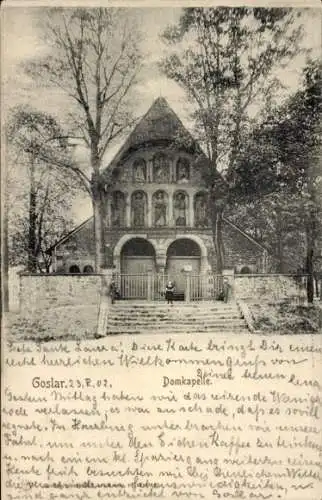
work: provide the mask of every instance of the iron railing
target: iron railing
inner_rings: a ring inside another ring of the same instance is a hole
[[[188,300],[197,301],[217,298],[222,288],[222,275],[204,274],[193,275],[189,273],[183,273],[176,275],[170,275],[162,273],[143,273],[139,274],[120,274],[114,275],[119,293],[120,299],[138,299],[158,301],[164,300],[165,291],[167,283],[171,280],[175,285],[175,300]]]

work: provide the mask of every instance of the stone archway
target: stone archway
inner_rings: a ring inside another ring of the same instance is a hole
[[[127,240],[122,247],[120,254],[120,278],[119,282],[121,297],[129,299],[147,299],[149,295],[148,289],[149,277],[150,273],[155,273],[156,267],[156,254],[153,244],[146,239],[141,237],[132,237]]]
[[[151,242],[141,237],[132,237],[122,246],[121,255],[121,274],[144,274],[148,272],[155,272],[155,250]]]
[[[187,272],[193,275],[199,275],[201,266],[201,255],[202,255],[200,246],[194,240],[185,237],[175,239],[169,246],[167,250],[166,273],[171,280],[175,281],[176,289],[178,293],[184,293],[186,284],[186,276]]]

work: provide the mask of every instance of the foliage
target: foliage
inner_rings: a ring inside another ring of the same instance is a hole
[[[304,334],[321,333],[322,319],[322,313],[321,306],[317,305],[296,305],[284,301],[277,303],[248,303],[255,321],[254,324],[256,329],[263,333],[268,333],[277,332],[280,334]]]
[[[272,226],[273,231],[277,237],[280,248],[290,249],[285,240],[288,239],[290,243],[298,238],[305,241],[304,249],[301,253],[302,266],[310,276],[308,290],[309,301],[313,301],[313,290],[314,258],[318,245],[322,227],[321,197],[322,193],[321,157],[321,73],[322,66],[319,61],[309,61],[304,70],[303,86],[280,107],[275,109],[264,121],[253,130],[246,141],[234,173],[238,180],[235,184],[235,198],[250,201],[255,190],[261,199],[261,211],[266,211],[261,196],[265,200],[268,194],[276,200],[279,215]],[[272,213],[267,213],[267,222],[273,221]],[[287,220],[282,215],[288,212]]]
[[[219,271],[223,264],[223,255],[221,231],[221,219],[225,206],[234,193],[235,177],[235,168],[241,145],[248,132],[249,124],[249,108],[256,102],[260,105],[280,87],[280,83],[274,74],[274,70],[287,64],[292,57],[299,53],[302,28],[295,18],[301,13],[292,9],[234,8],[219,7],[221,8],[186,8],[178,24],[167,29],[162,37],[169,46],[174,48],[171,55],[162,60],[161,66],[166,75],[178,83],[185,91],[189,99],[195,106],[194,119],[199,136],[208,154],[209,161],[204,172],[205,182],[210,191],[211,212],[213,213],[213,229],[217,258],[217,266]]]
[[[7,191],[9,200],[8,215],[10,231],[9,236],[9,260],[11,265],[24,264],[33,272],[45,269],[48,273],[51,260],[50,256],[45,253],[47,249],[68,232],[72,223],[69,212],[73,199],[79,191],[80,187],[77,177],[71,179],[63,175],[61,170],[57,166],[57,160],[72,164],[72,160],[67,146],[67,142],[62,130],[53,117],[28,107],[18,107],[13,110],[8,123],[7,132],[9,149],[8,160],[9,165]],[[51,164],[44,162],[43,156],[53,159]]]
[[[102,8],[84,9],[78,8],[72,9],[55,8],[47,9],[48,18],[42,27],[49,50],[44,58],[28,63],[25,70],[38,82],[57,87],[65,92],[71,99],[71,110],[69,118],[72,125],[68,135],[75,135],[84,141],[90,151],[90,175],[74,165],[72,169],[80,178],[92,200],[93,205],[96,248],[96,267],[101,268],[106,257],[103,226],[105,201],[104,191],[113,181],[106,172],[102,173],[101,169],[104,155],[113,140],[125,131],[133,122],[131,107],[133,100],[131,92],[136,82],[141,59],[138,47],[139,39],[138,30],[121,9]],[[71,167],[60,163],[60,167]]]
[[[250,201],[241,203],[240,200],[227,208],[227,216],[229,220],[238,226],[243,228],[245,232],[267,248],[270,254],[273,258],[273,265],[272,269],[276,272],[287,273],[291,273],[295,272],[304,266],[305,247],[304,224],[303,214],[299,207],[299,201],[297,196],[293,195],[288,195],[282,192],[274,192],[261,197],[260,192],[256,198],[252,197]]]

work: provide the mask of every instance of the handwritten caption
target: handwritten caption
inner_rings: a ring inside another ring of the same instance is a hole
[[[321,432],[321,343],[310,337],[293,341],[291,337],[269,338],[186,336],[171,338],[111,337],[99,342],[53,344],[9,344],[4,362],[6,386],[3,395],[3,465],[6,500],[30,500],[134,498],[184,498],[306,500],[317,498],[320,490],[322,445]]]

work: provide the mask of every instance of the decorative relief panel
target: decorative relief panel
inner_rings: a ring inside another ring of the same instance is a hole
[[[145,226],[146,222],[147,201],[145,193],[141,191],[137,191],[132,194],[131,203],[131,207],[132,225],[135,227],[141,227]]]
[[[145,159],[141,158],[136,160],[135,161],[133,165],[133,182],[136,183],[142,183],[146,182],[147,178],[147,169]]]
[[[179,158],[176,165],[176,181],[183,184],[189,182],[190,178],[190,166],[189,161],[185,158]]]
[[[112,198],[111,211],[111,222],[112,226],[116,227],[120,227],[125,225],[125,194],[119,191],[115,191],[117,192],[113,192]]]
[[[194,214],[195,227],[207,227],[209,224],[208,212],[208,208],[207,197],[205,193],[198,193],[195,195],[194,204],[194,208],[195,216]]]
[[[168,156],[162,153],[157,153],[153,158],[153,182],[160,183],[169,183],[170,181],[170,162]]]
[[[185,226],[187,225],[188,197],[186,193],[181,191],[180,192],[176,192],[174,195],[173,205],[174,209],[174,217],[175,225],[180,227]]]
[[[168,195],[163,191],[157,191],[153,196],[153,225],[157,227],[162,227],[167,226],[168,222],[167,212],[168,200]]]

